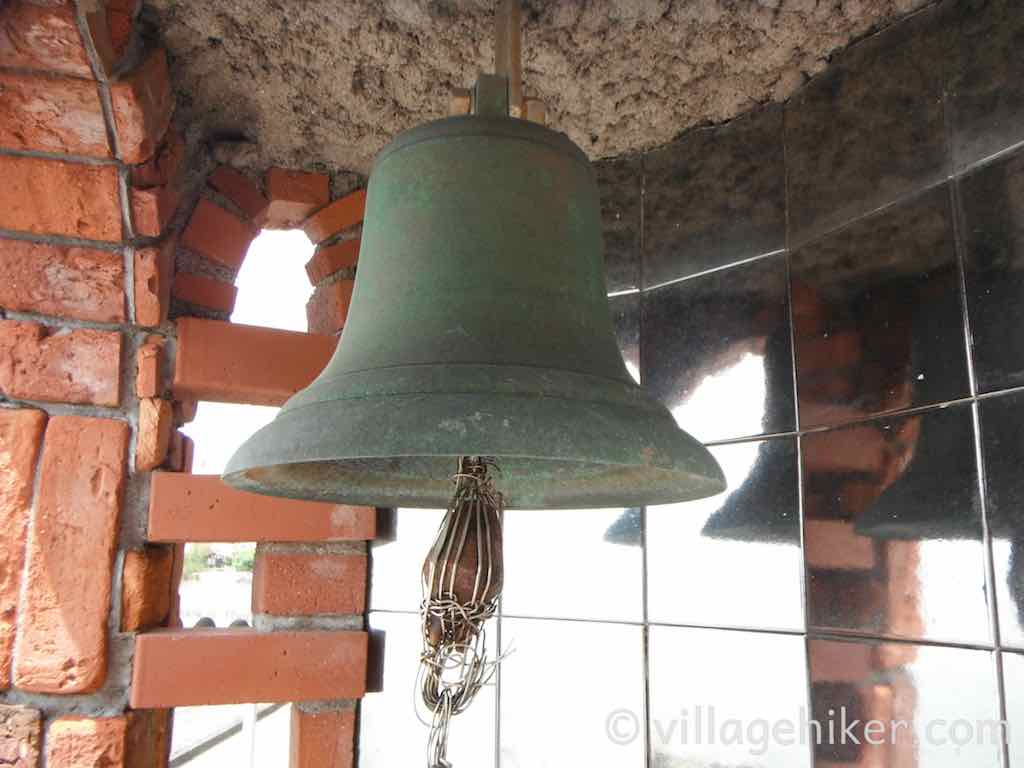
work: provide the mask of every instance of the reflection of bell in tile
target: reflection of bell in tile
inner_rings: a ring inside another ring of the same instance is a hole
[[[761,442],[754,465],[738,487],[733,486],[722,500],[719,509],[708,518],[701,532],[706,538],[746,542],[798,544],[799,538],[796,503],[787,504],[789,489],[787,484],[781,482],[780,471],[788,469],[789,461],[795,462],[795,443],[788,440]],[[727,474],[729,465],[724,462]]]
[[[1018,627],[1024,627],[1024,540],[1018,539],[1013,541],[1010,553],[1008,567],[1007,583],[1016,613]],[[1011,606],[1007,610],[1015,610]]]
[[[610,543],[628,546],[642,546],[642,508],[627,508],[607,529],[604,535],[604,540]]]
[[[856,518],[855,529],[858,534],[889,540],[981,539],[982,527],[978,503],[973,431],[969,409],[963,408],[951,412],[943,419],[941,412],[922,416],[922,428],[917,444],[899,476],[889,485],[876,502]]]

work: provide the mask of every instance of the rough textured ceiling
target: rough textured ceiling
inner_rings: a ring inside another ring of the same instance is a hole
[[[367,172],[377,151],[398,131],[444,114],[452,88],[469,86],[492,59],[492,0],[148,0],[148,8],[170,53],[179,102],[178,121],[193,140],[240,132],[257,143],[241,160],[254,168],[323,166]],[[860,36],[928,3],[924,0],[531,0],[526,4],[523,60],[525,91],[546,101],[551,126],[565,132],[594,158],[657,146],[695,124],[724,121],[762,102],[784,99],[824,65],[828,56]]]

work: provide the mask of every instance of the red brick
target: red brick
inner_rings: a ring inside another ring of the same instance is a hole
[[[150,237],[157,237],[166,229],[178,207],[181,200],[185,150],[184,140],[176,130],[170,129],[158,149],[148,160],[131,168],[131,188],[130,192],[133,223],[135,234]]]
[[[171,724],[171,709],[132,711],[128,712],[128,722],[126,743],[125,768],[167,768],[170,748]]]
[[[166,463],[168,468],[175,472],[191,472],[194,455],[194,443],[192,439],[178,431],[173,431],[171,438],[171,445]]]
[[[112,85],[110,90],[120,154],[125,162],[133,164],[143,162],[152,156],[161,142],[169,126],[174,104],[170,85],[166,54],[163,49],[156,48],[147,57],[140,66]]]
[[[106,11],[107,23],[114,61],[120,60],[126,53],[130,43],[134,27],[134,19],[140,5],[140,0],[108,0]]]
[[[308,218],[303,225],[303,229],[311,241],[315,243],[320,243],[332,236],[354,226],[363,220],[365,205],[366,194],[365,190],[359,190],[333,202]]]
[[[166,229],[179,205],[180,199],[180,190],[174,183],[167,186],[141,189],[132,188],[130,192],[133,228],[137,236],[157,237]]]
[[[198,408],[198,403],[194,400],[174,400],[173,406],[175,417],[175,425],[181,426],[194,420],[196,416]]]
[[[66,717],[53,720],[47,729],[46,748],[47,766],[59,768],[124,768],[127,718],[122,716],[105,718]]]
[[[0,530],[4,531],[0,539],[0,615],[0,690],[7,688],[11,679],[12,653],[28,523],[31,510],[32,493],[36,459],[46,421],[46,414],[41,411],[25,409],[18,410],[4,409],[0,411]],[[0,746],[0,761],[4,753]]]
[[[291,717],[290,756],[289,768],[352,768],[354,759],[355,713],[353,709],[306,712],[299,706],[293,706]]]
[[[117,169],[111,165],[89,165],[25,156],[0,156],[0,177],[5,181],[0,187],[0,227],[42,234],[55,234],[104,241],[120,241],[122,231],[118,188]]]
[[[354,285],[354,281],[350,279],[343,279],[327,285],[316,288],[306,307],[308,327],[311,333],[332,334],[342,329],[346,321]]]
[[[105,123],[97,87],[94,82],[72,78],[56,77],[43,74],[0,72],[0,93],[4,94],[0,102],[0,147],[102,157],[110,157]]]
[[[805,524],[805,533],[804,537],[805,559],[808,568],[831,570],[844,570],[867,571],[875,567],[875,549],[874,542],[871,538],[857,534],[851,520],[840,520],[806,519]]]
[[[286,616],[306,616],[322,614],[346,615],[363,613],[365,603],[367,560],[365,554],[306,551],[295,548],[302,545],[260,546],[257,551],[253,580],[252,612]]]
[[[0,240],[0,304],[8,309],[101,322],[121,322],[125,320],[123,259],[120,253],[87,248],[60,246],[13,240]]]
[[[136,471],[149,471],[162,464],[168,454],[173,426],[173,412],[171,402],[156,398],[146,398],[139,401],[139,406],[135,464]]]
[[[113,73],[117,57],[115,53],[110,31],[108,14],[102,7],[104,0],[83,0],[79,3],[84,14],[84,18],[87,35],[91,40],[97,55],[97,62],[99,70],[104,74],[109,76]],[[56,5],[64,2],[70,5],[72,0],[42,0]],[[38,2],[38,0],[29,0],[29,2]]]
[[[79,0],[79,4],[84,11],[86,26],[97,54],[99,69],[108,77],[112,76],[120,69],[128,53],[132,51],[135,37],[135,19],[142,0]]]
[[[136,250],[134,257],[134,287],[135,321],[141,326],[158,326],[167,320],[170,296],[176,242],[172,239],[158,247],[149,247]]]
[[[115,332],[86,329],[57,329],[27,322],[0,319],[0,391],[11,398],[20,399],[116,406],[120,398],[120,361],[121,335]]]
[[[888,443],[887,436],[880,427],[869,424],[846,429],[809,436],[803,445],[803,465],[806,471],[812,471],[822,473],[845,474],[860,473],[865,474],[878,474],[884,470],[888,459]]]
[[[208,183],[211,187],[238,206],[245,216],[257,226],[262,226],[265,219],[269,202],[256,183],[244,174],[229,166],[222,165],[218,167],[208,179]]]
[[[38,768],[42,738],[40,712],[36,710],[17,706],[0,705],[0,764],[8,768]]]
[[[291,171],[275,167],[268,170],[265,176],[266,194],[270,202],[267,212],[265,227],[285,229],[298,226],[313,212],[327,204],[330,200],[329,177],[324,174]]]
[[[136,395],[140,398],[147,398],[158,397],[162,390],[162,362],[163,350],[161,344],[154,342],[147,342],[139,347],[136,354]]]
[[[339,242],[329,246],[319,246],[316,250],[313,257],[305,266],[311,284],[316,285],[340,270],[354,268],[357,263],[361,239],[353,239]]]
[[[162,626],[169,616],[172,588],[171,583],[173,567],[173,549],[169,547],[148,546],[143,550],[132,550],[125,553],[123,572],[121,631],[134,632]]]
[[[0,66],[7,67],[55,71],[86,78],[93,77],[87,54],[77,27],[74,4],[70,3],[56,3],[44,4],[15,0],[7,0],[0,14]]]
[[[173,553],[173,564],[171,582],[172,586],[171,601],[168,622],[168,627],[175,628],[181,628],[182,624],[180,616],[180,595],[179,590],[183,572],[185,552],[185,543],[177,543],[172,546]]]
[[[301,333],[195,318],[179,318],[177,322],[178,339],[173,386],[175,399],[207,400],[265,405],[280,405],[292,395],[309,384],[323,369],[334,352],[336,337]]]
[[[159,187],[180,181],[183,173],[186,150],[184,140],[179,132],[172,127],[168,131],[163,142],[154,154],[143,163],[132,166],[130,170],[130,177],[131,185],[136,188],[144,188]]]
[[[238,269],[241,265],[256,231],[251,225],[207,199],[202,198],[193,212],[183,234],[181,242],[185,247],[222,264],[232,269]]]
[[[107,664],[107,620],[110,609],[111,583],[121,502],[126,471],[128,424],[120,421],[72,416],[52,416],[45,433],[31,535],[27,547],[27,565],[20,603],[15,652],[14,686],[27,691],[64,694],[94,692],[105,682]]]
[[[201,275],[179,272],[175,277],[172,288],[172,295],[176,298],[187,303],[229,314],[233,311],[237,294],[237,288],[232,284],[209,278]]]
[[[367,655],[367,635],[362,631],[285,631],[262,633],[247,629],[194,629],[190,630],[160,630],[136,636],[130,706],[138,709],[181,706],[254,702],[302,701],[361,697],[365,690]]]
[[[225,484],[216,475],[193,475],[159,471],[152,474],[151,479],[147,538],[152,541],[167,542],[201,541],[220,542],[282,541],[307,542],[370,540],[376,536],[376,510],[371,508],[277,498],[238,491]]]

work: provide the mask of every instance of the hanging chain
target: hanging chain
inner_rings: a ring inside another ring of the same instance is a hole
[[[489,457],[461,457],[457,471],[452,477],[455,491],[434,543],[423,566],[422,577],[424,598],[421,608],[423,647],[418,685],[424,704],[433,713],[428,748],[428,768],[452,768],[447,759],[448,737],[451,718],[465,710],[483,686],[493,678],[500,658],[492,660],[487,656],[485,623],[495,612],[503,581],[501,518],[503,497],[495,489],[490,472],[498,470],[495,461]]]

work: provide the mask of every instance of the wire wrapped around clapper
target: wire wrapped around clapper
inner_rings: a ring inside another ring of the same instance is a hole
[[[494,614],[503,583],[502,542],[502,496],[495,489],[491,473],[499,470],[491,457],[462,457],[453,479],[456,490],[422,570],[423,602],[421,608],[423,643],[419,685],[424,703],[433,714],[428,750],[428,768],[452,768],[447,759],[448,733],[451,718],[465,710],[482,687],[487,684],[495,672],[498,659],[488,660],[484,623]]]

